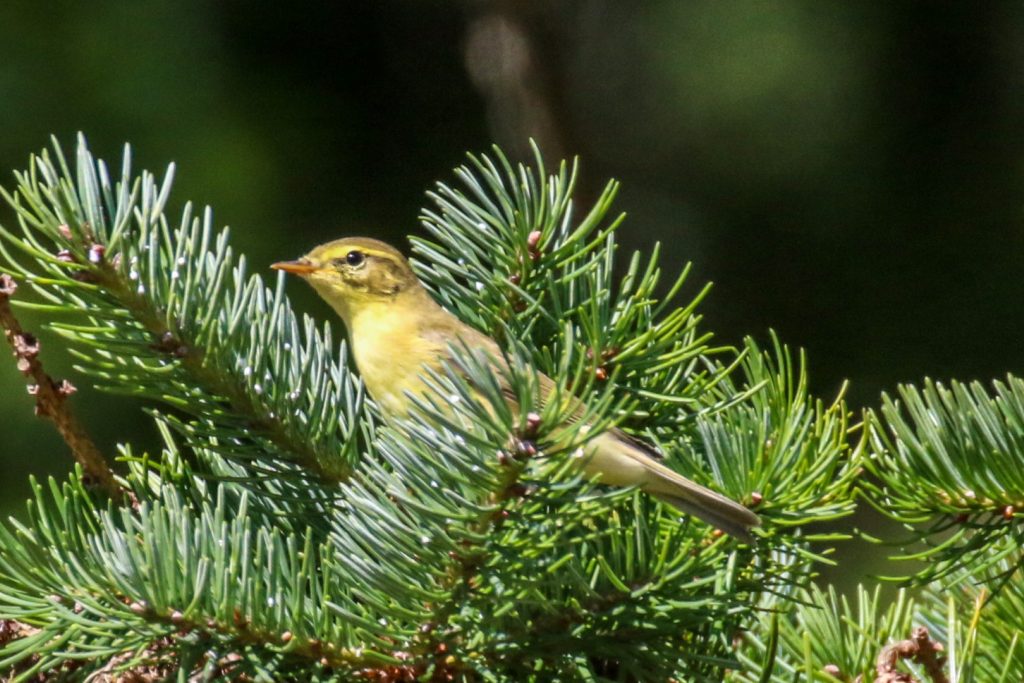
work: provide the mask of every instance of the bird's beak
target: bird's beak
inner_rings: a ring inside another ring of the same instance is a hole
[[[271,266],[272,269],[280,270],[297,275],[304,276],[318,270],[317,266],[304,259],[298,259],[298,260],[273,263]]]

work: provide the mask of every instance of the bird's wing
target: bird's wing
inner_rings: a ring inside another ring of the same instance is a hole
[[[452,328],[440,331],[444,339],[458,338],[469,350],[479,350],[484,352],[496,363],[503,363],[503,355],[501,349],[493,339],[457,320]],[[632,436],[618,428],[609,428],[605,433],[633,447],[632,451],[656,461],[663,461],[665,457],[651,445]],[[583,402],[574,395],[562,393],[562,400],[566,401],[565,422],[570,425],[577,423],[586,412]],[[550,397],[556,394],[556,383],[548,376],[540,371],[536,373],[540,397],[540,405],[545,407]],[[518,396],[507,381],[506,368],[499,366],[494,368],[504,399],[518,408]]]
[[[585,471],[610,484],[622,486],[637,485],[648,493],[741,539],[753,542],[748,528],[760,524],[759,518],[744,506],[716,492],[689,480],[659,462],[664,457],[650,445],[629,435],[617,428],[611,428],[596,436],[589,444],[590,457],[584,467]],[[461,329],[449,331],[449,338],[457,337],[471,350],[478,349],[488,354],[494,363],[503,363],[500,347],[491,338],[463,325]],[[579,398],[562,392],[560,399],[566,401],[565,422],[570,425],[578,423],[585,414],[585,406]],[[537,372],[541,406],[556,395],[557,384],[545,374]],[[497,367],[495,373],[505,399],[515,406],[518,398],[508,382],[505,368]]]

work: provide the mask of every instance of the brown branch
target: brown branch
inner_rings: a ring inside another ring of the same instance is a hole
[[[6,274],[0,274],[0,325],[17,361],[18,370],[34,382],[28,386],[28,392],[36,398],[35,414],[52,419],[60,435],[70,448],[74,457],[82,467],[87,477],[110,495],[115,496],[122,492],[106,460],[67,404],[67,397],[77,390],[68,380],[56,381],[46,373],[39,358],[40,343],[34,335],[23,330],[10,305],[10,300],[17,288],[14,279]]]
[[[12,642],[16,640],[33,636],[39,633],[39,629],[13,619],[0,619],[0,648],[4,648]],[[15,680],[17,676],[33,666],[39,661],[39,654],[33,653],[0,674],[0,681],[6,683]],[[40,681],[45,679],[39,677],[30,679]]]
[[[918,627],[913,632],[911,638],[885,647],[880,653],[876,661],[876,677],[874,683],[917,683],[916,679],[906,673],[896,670],[899,660],[910,660],[922,666],[932,683],[949,683],[943,668],[946,659],[938,654],[944,650],[940,643],[932,641],[926,628]]]
[[[37,629],[12,619],[2,619],[0,622],[0,647],[7,645],[10,642],[19,638],[35,634],[39,630]]]

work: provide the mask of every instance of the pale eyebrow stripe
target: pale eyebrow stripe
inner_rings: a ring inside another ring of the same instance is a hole
[[[342,258],[352,251],[358,251],[366,255],[386,258],[390,260],[394,260],[394,255],[385,251],[364,248],[356,246],[353,246],[342,249],[332,250],[323,254],[323,258],[327,260]]]
[[[390,260],[394,260],[394,256],[392,253],[388,252],[370,249],[358,248],[356,249],[360,251],[367,255],[386,258]]]

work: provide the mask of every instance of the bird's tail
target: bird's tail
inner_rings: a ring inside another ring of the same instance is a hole
[[[720,494],[689,480],[657,462],[647,463],[650,475],[644,489],[654,496],[688,514],[692,515],[725,532],[748,543],[753,543],[753,537],[749,531],[751,527],[760,525],[760,518],[746,507]]]
[[[686,478],[658,462],[656,452],[620,433],[606,432],[592,441],[590,457],[584,464],[584,471],[604,483],[616,486],[639,485],[642,490],[709,524],[749,543],[754,542],[749,528],[760,525],[759,517],[742,505]]]

